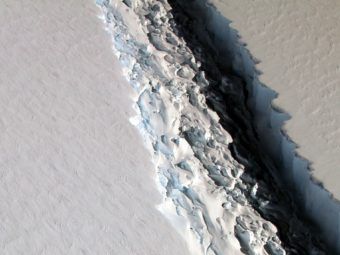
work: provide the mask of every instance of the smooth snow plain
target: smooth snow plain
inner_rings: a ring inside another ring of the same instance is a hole
[[[154,167],[137,131],[129,122],[129,118],[135,115],[132,106],[134,93],[123,77],[121,68],[113,54],[111,42],[98,16],[100,11],[92,0],[60,1],[18,1],[6,0],[0,2],[0,42],[1,46],[0,65],[0,254],[7,254],[155,254],[189,254],[185,244],[155,206],[161,199],[154,181]]]

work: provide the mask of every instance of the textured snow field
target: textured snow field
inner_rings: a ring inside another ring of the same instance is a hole
[[[340,25],[340,2],[336,0],[317,1],[319,0],[283,1],[259,0],[255,1],[245,0],[212,0],[220,12],[232,22],[231,26],[237,30],[253,56],[261,62],[256,67],[263,73],[260,77],[260,81],[271,88],[279,94],[278,98],[272,103],[291,115],[291,119],[287,121],[284,127],[291,139],[299,145],[297,152],[303,157],[312,162],[313,176],[324,184],[325,188],[335,195],[336,199],[340,199],[340,187],[339,183],[340,175],[340,37],[339,29]]]
[[[162,254],[188,254],[185,244],[162,215],[155,208],[155,204],[160,200],[154,180],[154,168],[148,160],[149,156],[136,129],[127,121],[134,114],[131,107],[133,92],[121,74],[120,68],[112,53],[110,40],[104,30],[102,22],[97,18],[99,11],[93,0],[57,1],[20,1],[6,0],[0,2],[0,50],[0,203],[0,254]]]

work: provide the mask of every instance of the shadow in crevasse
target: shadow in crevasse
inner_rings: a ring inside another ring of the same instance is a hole
[[[289,114],[273,107],[271,101],[277,97],[277,93],[259,82],[260,73],[256,68],[257,61],[240,41],[238,32],[230,27],[231,21],[224,17],[212,6],[207,4],[205,0],[169,0],[174,18],[172,25],[173,30],[186,41],[187,45],[202,64],[201,69],[204,73],[210,85],[201,89],[206,97],[209,107],[219,114],[221,124],[231,135],[234,141],[230,146],[233,156],[246,167],[242,178],[244,182],[256,182],[259,186],[256,199],[249,196],[249,201],[260,214],[264,218],[272,222],[277,226],[281,240],[288,254],[333,254],[340,249],[337,245],[339,236],[337,224],[340,206],[319,183],[312,179],[309,169],[309,162],[295,154],[296,146],[281,129],[284,122],[290,118]],[[259,197],[270,202],[264,209],[259,202]],[[200,83],[200,76],[195,76],[196,82]]]

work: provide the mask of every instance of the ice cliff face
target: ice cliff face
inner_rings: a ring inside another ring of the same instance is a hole
[[[331,249],[330,254],[340,253],[340,237],[339,220],[340,204],[318,181],[313,178],[313,174],[310,170],[310,163],[305,159],[300,157],[296,151],[297,145],[291,140],[283,129],[283,124],[290,118],[289,114],[283,112],[272,105],[273,100],[279,95],[274,91],[261,82],[261,73],[257,69],[257,60],[253,58],[251,53],[241,41],[238,32],[230,25],[230,21],[213,6],[207,3],[218,1],[195,0],[189,1],[170,1],[177,3],[180,7],[195,24],[191,32],[200,35],[200,41],[206,45],[210,52],[215,52],[215,60],[219,65],[221,70],[226,70],[228,78],[234,76],[241,78],[241,82],[233,81],[244,88],[245,103],[237,102],[234,108],[248,108],[248,117],[241,109],[242,114],[227,113],[230,116],[234,116],[226,129],[233,135],[234,143],[241,139],[243,135],[236,137],[239,132],[233,132],[232,127],[240,116],[246,116],[244,123],[253,123],[251,128],[248,127],[246,133],[251,134],[247,140],[257,144],[257,149],[252,148],[250,154],[254,155],[260,153],[259,157],[262,161],[275,163],[270,171],[280,185],[280,189],[290,195],[292,202],[298,206],[299,216],[306,217],[311,221],[307,225],[312,223],[316,226],[320,235]],[[289,233],[290,237],[295,236]],[[247,148],[251,147],[248,143]]]
[[[102,18],[112,38],[114,52],[118,56],[127,79],[136,92],[135,107],[137,115],[131,121],[139,129],[145,140],[146,146],[150,149],[157,173],[156,180],[163,195],[163,202],[158,207],[186,240],[193,254],[310,254],[323,254],[311,233],[296,216],[288,198],[275,187],[275,181],[270,174],[271,162],[259,159],[262,155],[257,149],[251,124],[248,123],[249,114],[244,107],[246,94],[239,85],[240,79],[235,76],[226,76],[215,61],[217,57],[212,48],[202,44],[193,27],[193,20],[188,17],[176,1],[133,0],[116,1],[96,0],[103,12]]]

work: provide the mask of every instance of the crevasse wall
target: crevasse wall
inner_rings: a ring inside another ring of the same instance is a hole
[[[254,116],[256,130],[258,134],[263,148],[272,158],[280,169],[280,173],[275,173],[283,182],[303,211],[306,216],[316,223],[322,233],[325,241],[340,254],[340,205],[338,201],[314,179],[309,169],[309,162],[298,155],[295,150],[297,146],[289,138],[283,128],[284,122],[290,118],[289,114],[281,111],[273,106],[272,102],[277,96],[276,92],[261,83],[260,73],[256,68],[256,61],[241,41],[237,31],[230,26],[231,22],[219,12],[214,6],[207,4],[207,0],[200,0],[196,1],[191,1],[191,11],[200,15],[202,23],[207,31],[215,49],[218,51],[220,58],[222,64],[232,69],[245,79],[249,94],[248,105]]]
[[[193,68],[181,73],[181,64],[176,63],[177,59],[188,59],[193,65],[197,62],[188,49],[184,47],[184,41],[175,34],[168,23],[171,9],[165,0],[161,5],[157,0],[134,1],[135,8],[124,11],[126,7],[121,3],[97,0],[103,14],[100,18],[105,22],[105,27],[112,39],[113,49],[122,66],[124,75],[135,91],[135,108],[138,115],[130,120],[139,130],[152,156],[156,169],[155,177],[162,196],[162,203],[157,207],[185,239],[189,249],[194,254],[239,254],[242,248],[252,254],[261,254],[268,250],[274,250],[279,254],[285,254],[275,226],[260,217],[238,187],[247,188],[240,177],[243,173],[244,167],[234,160],[228,146],[233,140],[218,122],[218,116],[208,109],[203,96],[192,82],[195,72]],[[180,54],[176,53],[177,48],[165,43],[160,36],[156,37],[149,33],[154,25],[160,27],[162,23],[162,33],[172,37],[184,51]],[[244,218],[251,219],[253,230],[248,231]],[[173,64],[163,60],[164,56],[175,56]],[[150,11],[149,15],[145,16],[145,10]],[[150,36],[150,44],[146,36]],[[143,25],[139,27],[136,21]]]

